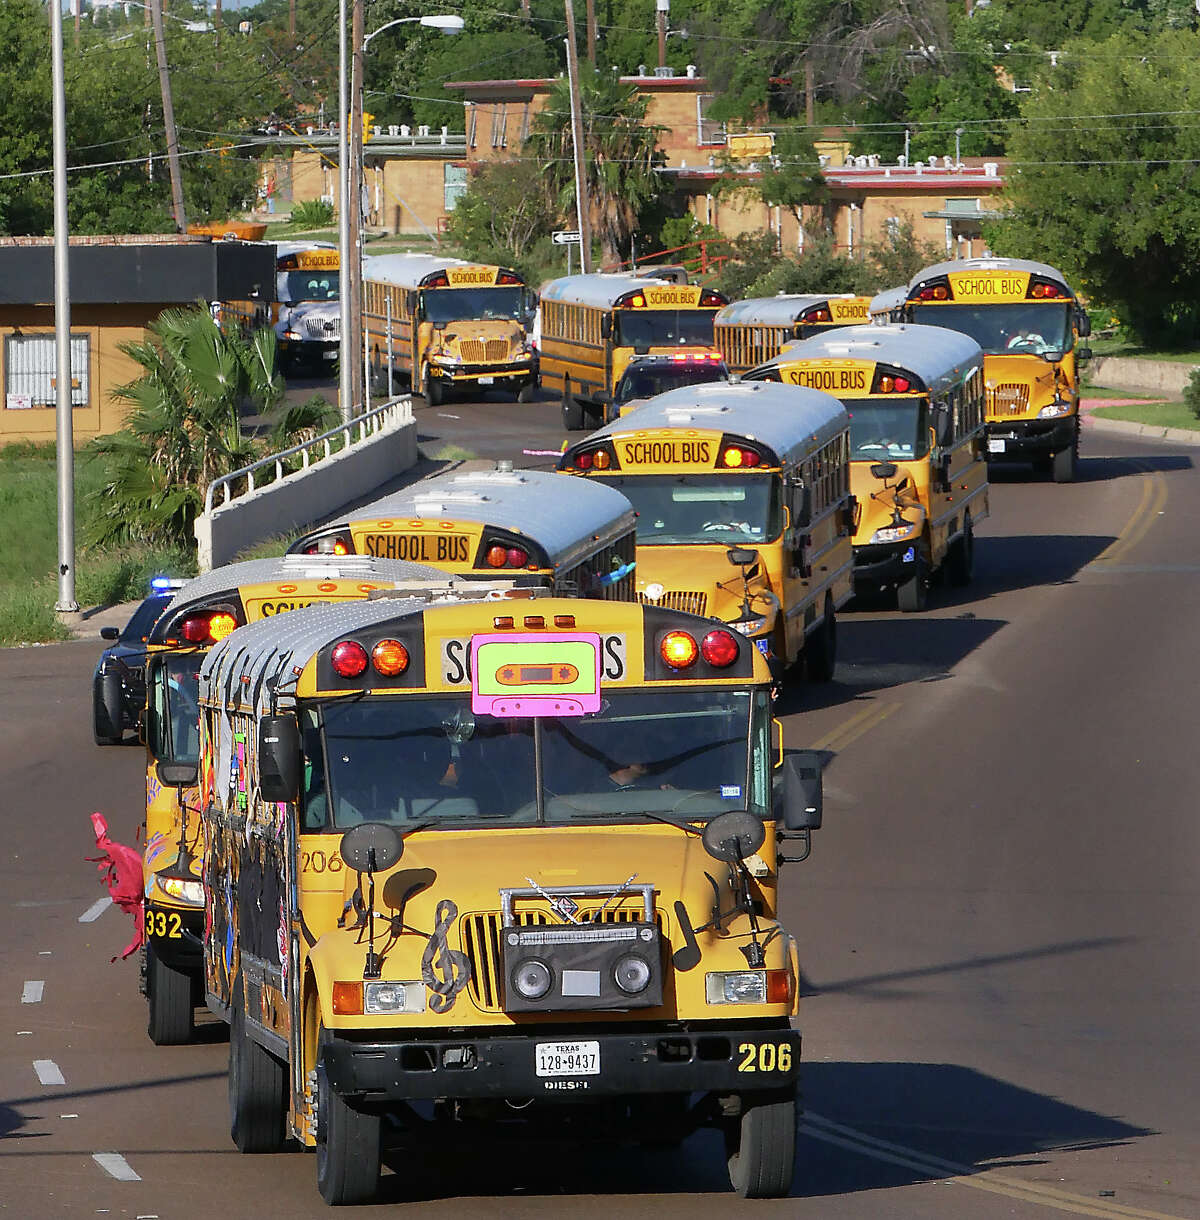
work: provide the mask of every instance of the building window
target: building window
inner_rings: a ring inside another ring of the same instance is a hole
[[[467,179],[468,171],[466,165],[447,163],[444,167],[444,211],[448,213],[454,210],[458,201],[467,190]]]
[[[54,407],[56,403],[56,357],[55,336],[51,334],[14,335],[5,338],[5,405],[7,409]],[[86,407],[89,402],[89,337],[85,334],[72,334],[71,339],[72,407]]]
[[[707,118],[707,112],[716,100],[716,94],[697,94],[698,143],[702,145],[722,145],[726,143],[726,128],[724,122]]]
[[[507,103],[500,103],[493,111],[491,137],[491,144],[494,149],[506,148],[507,140],[506,130],[507,118]]]

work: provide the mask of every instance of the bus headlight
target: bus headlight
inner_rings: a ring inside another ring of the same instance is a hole
[[[872,535],[870,540],[871,544],[880,543],[889,543],[902,541],[911,537],[919,527],[919,523],[914,523],[903,521],[897,524],[877,529]]]
[[[204,905],[203,883],[198,880],[189,880],[181,878],[159,875],[155,878],[158,889],[165,895],[177,902],[199,907]]]
[[[369,981],[364,984],[364,1013],[369,1014],[422,1013],[426,1012],[426,996],[424,982],[418,981]]]
[[[787,970],[781,969],[707,973],[705,977],[706,1000],[709,1005],[728,1004],[738,1004],[789,1003],[791,999],[791,987]]]
[[[1055,401],[1041,408],[1038,413],[1038,418],[1056,418],[1070,413],[1072,405],[1069,401],[1065,401],[1057,398]]]

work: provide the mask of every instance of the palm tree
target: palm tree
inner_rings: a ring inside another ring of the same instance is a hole
[[[280,411],[285,387],[275,368],[275,338],[269,327],[245,336],[223,332],[204,305],[163,312],[144,340],[122,344],[120,349],[143,369],[141,377],[114,390],[113,397],[132,406],[121,431],[92,442],[107,463],[107,477],[91,541],[98,543],[129,542],[191,546],[193,521],[202,510],[207,486],[216,478],[252,463],[268,453],[312,437],[335,421],[333,408],[318,399]],[[244,406],[273,420],[274,427],[266,444],[243,434],[240,417]]]
[[[619,262],[627,251],[641,212],[663,192],[656,168],[666,160],[656,146],[663,127],[644,123],[648,100],[610,74],[583,67],[579,82],[585,167],[584,189],[605,262]],[[567,82],[561,79],[551,90],[545,109],[536,116],[529,140],[530,150],[543,162],[562,214],[573,217],[575,206],[570,98]]]

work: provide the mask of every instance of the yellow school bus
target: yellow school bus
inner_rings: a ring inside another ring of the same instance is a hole
[[[630,272],[562,276],[543,285],[540,295],[540,380],[543,388],[561,395],[564,428],[573,432],[608,421],[613,415],[616,388],[630,363],[640,357],[697,353],[720,355],[714,348],[713,318],[727,300],[712,289]]]
[[[530,401],[535,385],[535,362],[524,324],[531,314],[531,298],[523,277],[511,269],[425,254],[369,255],[364,261],[364,326],[367,332],[370,365],[374,384],[391,396],[397,375],[435,407],[452,391],[510,390],[523,402]]]
[[[207,649],[241,624],[284,614],[302,606],[366,598],[373,590],[399,587],[445,588],[449,578],[438,569],[398,561],[326,555],[255,560],[214,569],[183,585],[167,605],[147,640],[145,741],[147,746],[146,821],[143,859],[145,952],[143,986],[148,1002],[148,1034],[159,1045],[184,1043],[193,1036],[195,1006],[202,1001],[200,982],[200,950],[203,933],[202,858],[196,777],[198,758],[197,680],[200,663]]]
[[[639,600],[717,618],[754,641],[778,675],[801,660],[811,680],[830,681],[836,661],[836,611],[851,597],[853,509],[849,483],[849,421],[843,405],[829,394],[776,385],[731,382],[695,386],[660,395],[564,451],[558,470],[604,483],[626,495],[638,512],[636,589]]]
[[[488,1139],[497,1121],[546,1127],[579,1121],[581,1133],[612,1123],[628,1138],[679,1139],[700,1125],[724,1132],[732,1184],[744,1196],[786,1195],[792,1181],[801,1036],[791,1027],[800,981],[796,943],[777,917],[779,865],[806,856],[821,812],[818,756],[779,756],[767,665],[751,643],[720,624],[649,605],[544,597],[472,602],[468,590],[457,599],[386,599],[305,610],[238,629],[206,656],[200,675],[202,804],[205,829],[205,988],[208,1007],[230,1024],[229,1091],[232,1139],[242,1152],[267,1152],[292,1139],[313,1149],[318,1189],[329,1204],[368,1202],[377,1191],[382,1135],[401,1127],[409,1140]],[[470,671],[446,663],[452,641],[468,649]],[[803,847],[785,859],[777,842],[794,836]]]
[[[714,320],[714,335],[716,344],[733,374],[742,374],[774,357],[787,341],[811,337],[835,328],[867,323],[869,298],[852,294],[780,294],[774,297],[746,299],[730,303],[718,311]]]
[[[903,310],[904,320],[954,329],[970,336],[983,348],[987,415],[987,454],[989,462],[1029,462],[1056,482],[1075,481],[1078,457],[1080,364],[1092,354],[1077,342],[1090,334],[1090,320],[1060,271],[1048,265],[1023,260],[988,258],[952,261],[927,267],[908,283]]]
[[[983,354],[976,342],[962,334],[932,326],[879,324],[851,328],[787,345],[776,358],[748,376],[836,393],[849,412],[851,488],[859,509],[854,541],[854,585],[857,593],[895,590],[901,611],[923,610],[931,577],[943,569],[953,585],[968,585],[973,574],[975,526],[988,515],[987,467],[984,458]]]
[[[379,556],[425,563],[470,580],[508,575],[525,585],[551,588],[560,593],[614,600],[632,600],[636,519],[633,507],[620,493],[598,486],[581,491],[548,472],[515,469],[505,460],[492,471],[437,476],[363,506],[344,519],[302,536],[289,545],[289,553],[310,554],[325,552]]]

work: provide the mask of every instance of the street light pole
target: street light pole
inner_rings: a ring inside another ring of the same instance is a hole
[[[59,613],[73,613],[79,610],[75,595],[75,548],[72,367],[70,344],[69,241],[66,171],[66,121],[62,7],[56,0],[50,5],[52,22],[52,106],[56,377],[56,433],[58,544],[58,596],[55,608]]]
[[[578,80],[579,67],[575,41],[575,26],[572,0],[565,0],[567,31],[566,45],[571,118],[577,221],[580,237],[580,255],[581,273],[586,274],[591,273],[590,222],[590,207],[584,196],[585,176],[581,105]]]
[[[352,346],[351,299],[347,281],[352,255],[350,219],[351,197],[351,160],[349,142],[349,109],[347,0],[339,0],[339,105],[338,110],[339,232],[339,409],[344,423],[353,418],[353,386],[350,363],[346,358],[348,344]]]

